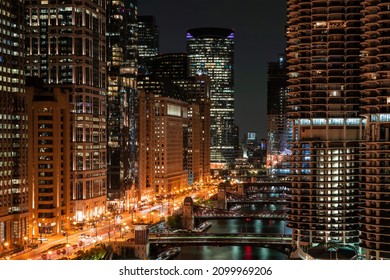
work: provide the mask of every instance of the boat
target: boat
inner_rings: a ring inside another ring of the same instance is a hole
[[[177,255],[181,252],[181,247],[172,247],[174,248],[170,248],[157,255],[156,261],[157,260],[167,260],[171,259]]]
[[[212,223],[208,221],[207,221],[203,223],[198,226],[194,231],[197,232],[203,232],[210,228],[212,225]]]

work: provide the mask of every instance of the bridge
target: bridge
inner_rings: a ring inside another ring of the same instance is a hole
[[[285,220],[287,216],[287,212],[283,210],[269,211],[253,212],[248,212],[234,211],[215,208],[211,208],[199,206],[194,206],[194,217],[196,218],[217,219],[222,218],[220,219],[227,218],[241,218],[262,219]]]
[[[278,250],[287,253],[290,251],[292,242],[291,239],[291,235],[272,234],[234,233],[185,233],[183,234],[149,234],[149,240],[150,244],[161,245],[165,244],[168,245],[191,246],[201,245],[222,246],[232,245],[243,246],[249,245],[252,246],[266,247]]]

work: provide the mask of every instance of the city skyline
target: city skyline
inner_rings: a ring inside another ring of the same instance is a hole
[[[204,0],[194,1],[185,1],[175,0],[161,1],[152,0],[148,1],[140,1],[138,5],[138,15],[152,15],[156,17],[156,23],[159,27],[160,33],[160,53],[185,52],[185,37],[187,28],[210,27],[232,28],[235,32],[235,121],[239,128],[239,134],[240,140],[246,131],[257,131],[259,138],[267,138],[267,110],[266,106],[267,84],[267,63],[276,60],[279,53],[284,53],[285,43],[284,35],[286,14],[286,0],[266,1],[252,1],[245,3],[235,0],[224,0],[208,1]]]

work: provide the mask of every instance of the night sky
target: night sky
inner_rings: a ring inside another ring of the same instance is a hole
[[[235,32],[235,121],[240,127],[240,140],[246,131],[257,131],[260,138],[266,138],[267,125],[266,108],[267,63],[277,59],[277,54],[283,52],[285,47],[285,40],[284,36],[286,17],[286,0],[138,0],[138,7],[139,15],[154,15],[160,30],[160,53],[185,52],[186,48],[185,34],[188,28],[211,27],[233,28]]]

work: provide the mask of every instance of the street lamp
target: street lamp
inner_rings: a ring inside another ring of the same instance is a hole
[[[23,238],[24,242],[24,249],[26,249],[26,245],[28,242],[28,237],[26,236]]]

